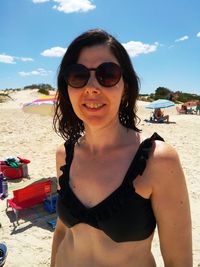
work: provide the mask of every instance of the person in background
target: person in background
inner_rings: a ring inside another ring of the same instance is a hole
[[[169,122],[169,115],[164,115],[164,111],[163,113],[160,108],[156,108],[154,111],[154,119],[158,122],[162,122],[167,121],[168,124]]]
[[[194,112],[194,111],[191,105],[189,104],[191,103],[189,103],[186,108],[186,113],[189,114],[193,114]]]
[[[126,50],[116,38],[101,29],[92,29],[75,38],[69,46],[62,60],[59,68],[57,98],[54,120],[54,128],[63,138],[65,142],[59,146],[56,155],[56,159],[58,182],[58,190],[57,209],[58,217],[52,244],[51,267],[150,267],[156,267],[155,259],[151,251],[151,246],[156,225],[158,229],[161,251],[165,267],[192,267],[191,220],[188,196],[184,174],[177,153],[173,147],[166,143],[156,132],[150,137],[146,137],[137,126],[139,120],[136,114],[136,102],[139,92],[139,81]]]
[[[196,107],[196,114],[199,114],[200,116],[200,99],[198,102],[197,100]]]
[[[183,104],[182,103],[181,109],[186,115],[187,113],[187,106]]]

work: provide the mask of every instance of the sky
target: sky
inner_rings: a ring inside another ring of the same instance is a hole
[[[180,91],[200,95],[200,0],[194,0],[110,0],[0,0],[0,89],[13,88],[22,88],[28,85],[34,84],[47,83],[56,88],[57,71],[63,55],[71,42],[80,34],[90,29],[97,28],[102,28],[111,34],[123,44],[129,54],[135,70],[141,81],[140,94],[154,93],[157,87],[164,87],[174,91]]]

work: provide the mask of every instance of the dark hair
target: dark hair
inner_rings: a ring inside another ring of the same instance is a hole
[[[130,59],[127,52],[120,42],[118,41],[112,36],[106,32],[100,29],[94,29],[86,32],[77,37],[70,45],[67,50],[63,58],[59,67],[57,83],[58,88],[57,93],[57,101],[55,105],[55,113],[53,121],[54,130],[59,134],[66,140],[69,140],[76,143],[79,138],[84,132],[84,125],[82,120],[80,120],[74,112],[69,98],[67,87],[63,74],[66,67],[77,62],[81,51],[86,47],[90,47],[95,45],[106,44],[110,49],[110,50],[116,58],[121,66],[125,89],[125,93],[122,99],[119,110],[119,119],[121,124],[127,128],[133,129],[138,132],[140,131],[136,126],[137,122],[139,119],[136,114],[136,100],[138,96],[139,92],[139,79],[136,74],[134,70]]]

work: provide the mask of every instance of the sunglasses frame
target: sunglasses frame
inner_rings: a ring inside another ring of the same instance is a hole
[[[64,73],[64,78],[67,84],[72,87],[78,89],[80,89],[87,85],[88,82],[91,76],[90,71],[95,71],[95,77],[100,85],[107,88],[115,86],[120,80],[122,76],[122,71],[120,65],[116,64],[118,63],[110,62],[103,62],[105,63],[101,63],[97,68],[88,68],[84,65],[79,63],[73,64],[67,67]],[[113,66],[117,69],[118,73],[118,76],[115,82],[110,85],[106,85],[104,82],[104,81],[101,76],[98,75],[98,73],[105,65],[109,65]],[[68,78],[72,67],[76,67],[74,66],[79,66],[84,70],[86,75],[85,82],[79,86],[75,86],[75,84],[71,84],[71,83]]]

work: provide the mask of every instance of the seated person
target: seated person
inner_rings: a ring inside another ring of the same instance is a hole
[[[164,115],[164,111],[163,113],[160,108],[156,108],[154,112],[154,119],[158,122],[164,122],[166,119],[167,123],[169,123],[169,115]]]
[[[190,105],[189,103],[188,106],[185,108],[187,108],[186,113],[189,114],[193,114],[193,110],[191,106]]]
[[[187,106],[183,104],[181,107],[181,111],[184,111],[182,112],[186,114],[187,112]]]
[[[194,112],[192,108],[188,108],[187,110],[187,114],[193,114],[193,112]]]

